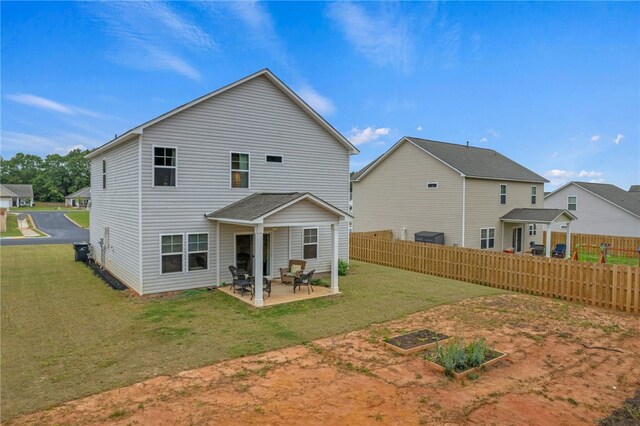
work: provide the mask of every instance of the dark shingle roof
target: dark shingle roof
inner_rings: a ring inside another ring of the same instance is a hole
[[[31,184],[3,184],[3,186],[21,198],[28,197],[33,198],[33,190]]]
[[[77,191],[66,196],[65,198],[71,198],[69,199],[81,197],[82,198],[91,198],[90,187],[85,187]]]
[[[552,222],[554,220],[565,212],[571,214],[562,209],[548,209],[544,208],[540,209],[530,208],[517,208],[512,210],[500,218],[501,220],[512,221],[528,221],[538,223]]]
[[[257,193],[253,194],[205,216],[209,218],[215,218],[241,220],[254,220],[282,206],[307,194],[303,192],[293,192],[289,193]]]
[[[640,192],[640,185],[631,185],[628,192]]]
[[[610,202],[640,217],[640,192],[632,192],[626,191],[614,185],[610,184],[583,182],[572,182],[573,184],[593,193]]]
[[[16,194],[7,188],[3,185],[0,185],[0,197],[6,198],[13,197],[17,197],[17,194]]]
[[[531,182],[549,182],[544,178],[514,161],[491,149],[435,141],[411,137],[404,137],[434,156],[467,176],[476,178],[513,180]],[[370,163],[357,173],[352,176],[352,180],[356,180],[376,163],[379,158]]]

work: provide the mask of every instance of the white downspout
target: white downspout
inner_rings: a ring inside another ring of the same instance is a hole
[[[465,248],[465,234],[466,212],[466,178],[463,174],[462,177],[463,182],[462,189],[462,230],[461,247]]]

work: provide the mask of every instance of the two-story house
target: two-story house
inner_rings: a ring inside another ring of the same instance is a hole
[[[578,233],[630,237],[640,237],[640,187],[636,185],[630,187],[628,191],[611,184],[572,181],[560,187],[553,192],[545,196],[545,207],[566,209],[576,215],[579,219],[574,222],[572,226],[573,231]],[[553,224],[552,231],[562,231],[561,226]]]
[[[132,129],[90,153],[92,198],[90,240],[92,257],[130,288],[141,294],[214,286],[230,279],[228,265],[246,267],[258,283],[292,259],[306,259],[308,270],[331,271],[331,290],[338,293],[337,258],[348,259],[347,211],[349,204],[349,156],[358,152],[356,148],[271,72],[265,69],[197,99]],[[256,286],[255,305],[263,305],[262,286]]]
[[[574,217],[563,209],[543,209],[543,186],[546,179],[494,150],[408,137],[404,137],[381,156],[352,176],[354,231],[392,230],[395,238],[413,240],[415,233],[426,231],[444,235],[444,244],[478,249],[499,250],[511,249],[516,252],[528,250],[530,242],[540,243],[542,239],[541,224],[571,221]]]

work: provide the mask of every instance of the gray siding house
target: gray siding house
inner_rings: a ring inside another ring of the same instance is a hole
[[[395,238],[413,240],[415,233],[423,231],[444,233],[445,244],[471,248],[494,250],[512,249],[517,252],[528,250],[530,241],[539,244],[542,239],[541,224],[549,222],[569,222],[573,219],[563,211],[537,211],[543,208],[543,186],[546,179],[493,150],[409,137],[404,137],[385,153],[352,176],[353,196],[354,231],[392,230]]]
[[[92,198],[90,238],[92,257],[137,293],[143,294],[212,286],[230,280],[228,265],[244,266],[261,282],[261,276],[274,276],[279,267],[286,267],[289,259],[307,259],[307,270],[331,271],[332,291],[338,292],[337,261],[348,258],[347,214],[349,199],[349,157],[358,150],[269,70],[263,70],[184,105],[127,132],[89,154],[91,162],[91,194]],[[256,286],[255,305],[263,305],[262,286]]]
[[[9,207],[32,207],[34,201],[33,188],[31,184],[3,184],[4,190],[3,192],[7,194],[11,194],[11,202]]]
[[[65,206],[74,207],[87,207],[91,199],[90,187],[85,187],[81,189],[70,194],[65,197]]]
[[[566,209],[575,214],[578,218],[572,225],[573,232],[591,234],[630,237],[640,237],[640,188],[636,185],[632,186],[628,192],[612,184],[581,182],[569,182],[546,196],[544,200],[545,207]],[[561,232],[562,228],[558,225],[552,225],[551,230]]]

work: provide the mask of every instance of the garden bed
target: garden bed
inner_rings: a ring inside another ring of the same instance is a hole
[[[429,329],[423,329],[386,339],[382,341],[386,346],[399,353],[405,355],[411,354],[428,349],[438,344],[451,339],[451,337],[444,334],[438,333]]]
[[[508,356],[507,354],[493,350],[488,350],[485,356],[485,361],[479,365],[474,367],[456,367],[452,370],[448,370],[436,360],[435,352],[430,353],[425,356],[425,359],[431,368],[435,370],[449,375],[457,380],[461,380],[467,377],[469,374],[474,373],[486,367],[496,363],[502,360]]]

